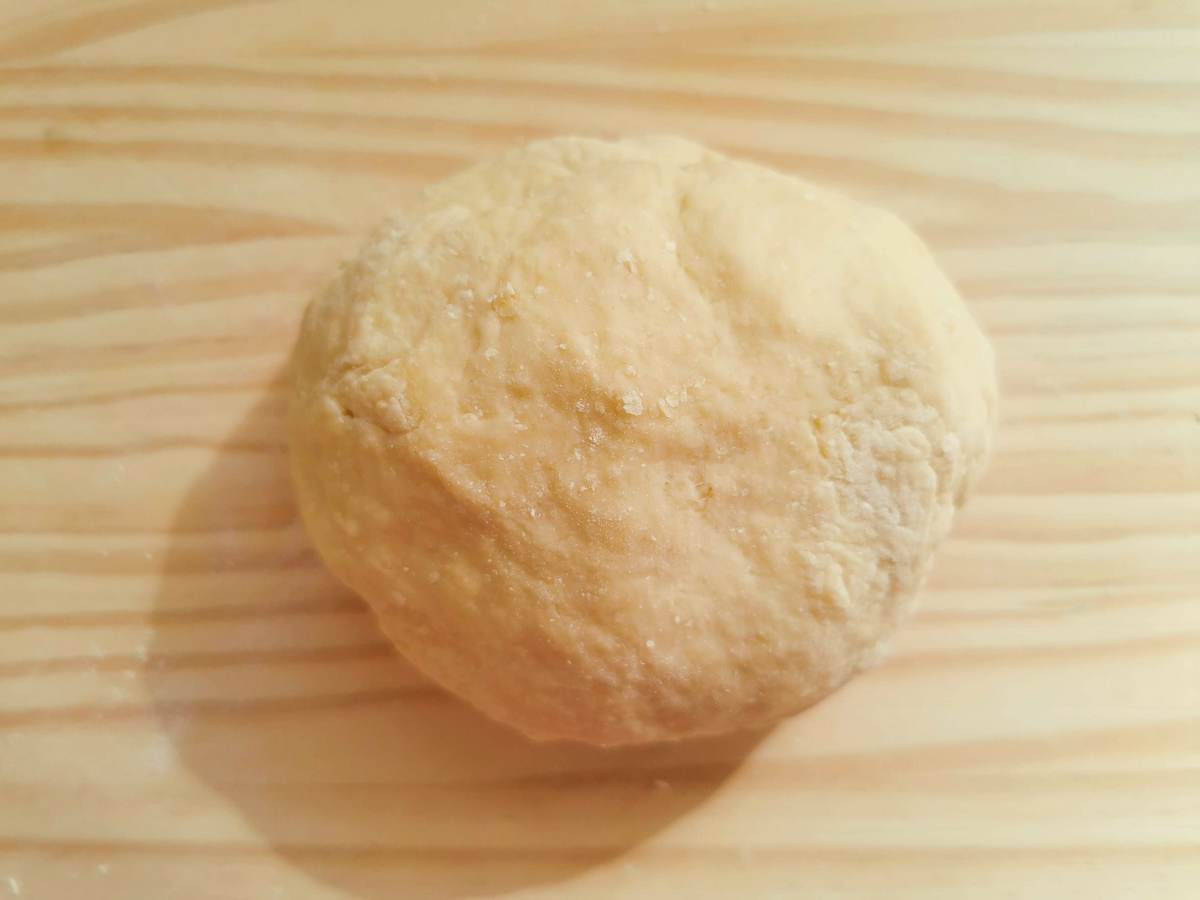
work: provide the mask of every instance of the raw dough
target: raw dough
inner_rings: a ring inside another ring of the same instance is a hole
[[[532,736],[612,744],[668,739],[765,725],[817,701],[872,661],[914,596],[951,519],[985,464],[997,412],[991,347],[920,240],[894,216],[787,175],[727,158],[684,140],[658,137],[611,142],[566,138],[534,143],[432,186],[407,213],[387,221],[307,310],[295,355],[291,434],[294,476],[305,524],[330,569],[371,603],[386,633],[418,668],[486,713]]]

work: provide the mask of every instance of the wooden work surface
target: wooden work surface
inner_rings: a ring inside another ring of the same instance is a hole
[[[4,2],[0,9],[0,889],[29,900],[573,898],[1200,898],[1200,5],[1162,2],[545,2]],[[833,184],[902,213],[926,236],[995,340],[1005,393],[999,452],[888,663],[769,735],[620,752],[529,745],[428,686],[392,657],[360,604],[324,574],[298,526],[285,472],[283,364],[306,296],[375,220],[431,180],[534,135],[674,131]]]

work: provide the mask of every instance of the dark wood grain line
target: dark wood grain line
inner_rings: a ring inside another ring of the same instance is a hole
[[[1002,117],[906,110],[846,100],[833,103],[748,93],[709,92],[677,88],[551,82],[540,86],[544,92],[579,97],[581,93],[597,102],[684,111],[738,121],[812,123],[923,137],[1045,148],[1104,159],[1136,158],[1187,161],[1200,151],[1200,131],[1156,132],[1086,125],[1011,114]],[[411,136],[418,134],[475,141],[486,140],[501,144],[555,134],[555,128],[535,122],[304,109],[188,105],[184,107],[100,103],[94,104],[0,105],[0,121],[65,122],[90,125],[132,121],[171,124],[180,122],[222,125],[244,121],[264,126],[281,124],[315,127],[336,133]],[[498,82],[467,82],[460,86],[490,91],[524,83],[503,79]],[[446,83],[440,78],[436,88],[443,89]]]
[[[295,571],[316,564],[317,556],[308,542],[301,537],[298,525],[292,527],[237,534],[238,540],[230,540],[230,533],[223,528],[212,533],[214,540],[175,537],[165,552],[155,541],[153,552],[140,547],[119,546],[119,542],[109,540],[89,546],[64,546],[61,541],[50,541],[38,546],[10,547],[0,539],[0,570],[9,573],[34,573],[81,574],[101,576],[156,576],[165,563],[171,576],[210,575],[216,579],[231,574]],[[268,541],[256,540],[268,536]]]
[[[272,619],[334,615],[366,619],[370,614],[364,605],[347,592],[328,600],[291,603],[285,601],[240,603],[233,601],[216,606],[180,609],[160,608],[153,611],[114,610],[81,612],[0,615],[0,631],[13,631],[31,629],[74,630],[108,627],[143,626],[152,622],[159,626],[193,624],[250,619]]]
[[[0,60],[7,62],[48,56],[67,50],[76,49],[106,39],[134,32],[151,26],[166,24],[183,18],[224,8],[262,3],[270,0],[143,0],[143,2],[124,3],[91,10],[83,10],[65,18],[9,32],[0,43]]]
[[[58,264],[90,259],[95,259],[147,250],[164,249],[163,237],[120,233],[113,233],[79,237],[66,237],[48,245],[0,251],[0,272],[10,273],[52,268]],[[219,243],[214,240],[203,243]]]
[[[1054,413],[1014,415],[1007,415],[1005,419],[1006,426],[1026,426],[1053,425],[1062,423],[1082,425],[1093,424],[1108,424],[1141,423],[1194,420],[1195,413],[1174,409],[1164,408],[1162,409],[1132,410],[1103,413],[1087,413],[1066,411],[1061,414]],[[1195,405],[1200,409],[1200,401]]]
[[[982,95],[996,95],[1035,101],[1050,97],[1060,100],[1093,102],[1097,101],[1156,102],[1200,105],[1200,83],[1178,79],[1143,81],[1087,75],[1067,75],[994,68],[984,65],[956,65],[908,61],[890,61],[844,54],[841,58],[825,55],[777,55],[746,51],[747,44],[714,51],[682,46],[665,55],[651,47],[612,47],[605,55],[610,62],[623,61],[641,71],[653,73],[669,72],[707,74],[717,71],[731,80],[756,76],[786,82],[795,79],[802,83],[848,83],[884,96],[898,84],[908,91],[923,91],[926,96],[965,95],[977,100]],[[552,50],[533,57],[550,60],[558,58]]]
[[[87,460],[150,455],[174,450],[211,449],[248,455],[280,453],[287,445],[280,440],[262,441],[231,441],[221,438],[164,437],[117,445],[81,444],[76,445],[56,444],[0,444],[0,459],[74,459]]]
[[[120,122],[154,123],[168,126],[178,123],[201,123],[221,126],[233,123],[249,123],[257,126],[290,125],[314,127],[340,135],[366,134],[410,138],[418,134],[475,142],[488,141],[494,146],[557,134],[554,128],[540,124],[470,118],[443,118],[410,114],[398,114],[275,107],[240,107],[191,105],[183,107],[128,104],[48,105],[0,106],[0,121],[31,121],[93,125]],[[65,135],[61,127],[54,134]]]
[[[191,362],[221,360],[225,361],[269,356],[281,360],[290,344],[297,325],[295,318],[267,323],[260,318],[247,317],[239,332],[220,337],[177,338],[171,341],[149,339],[143,343],[122,342],[79,348],[63,348],[51,347],[0,359],[0,381],[15,374],[21,376],[51,372],[57,375],[95,371],[136,369],[167,363],[175,364]]]
[[[558,71],[552,76],[513,73],[511,67],[497,66],[494,72],[470,75],[459,72],[413,73],[282,69],[212,64],[78,64],[25,65],[5,73],[11,84],[96,86],[153,83],[191,86],[250,87],[295,91],[343,92],[348,91],[390,92],[407,88],[427,95],[459,92],[543,100],[550,98],[590,98],[649,103],[659,109],[679,102],[708,115],[707,103],[717,103],[716,109],[736,114],[738,104],[775,112],[806,108],[825,109],[826,105],[798,99],[763,96],[761,92],[737,91],[733,79],[725,90],[689,89],[655,83],[597,83],[594,68],[580,73],[593,80],[572,79],[568,72]],[[790,63],[772,57],[767,75],[865,81],[885,92],[895,84],[911,85],[914,78],[932,89],[976,95],[983,90],[1042,98],[1046,96],[1093,101],[1123,98],[1200,104],[1200,86],[1170,81],[1144,83],[1118,80],[1074,79],[1061,76],[915,64],[821,58]],[[718,66],[737,66],[740,58],[726,54],[703,55],[700,63],[709,74]],[[672,62],[649,53],[637,56],[637,67],[653,70],[656,64],[668,68]],[[904,117],[909,113],[881,106],[879,111],[886,116]],[[761,57],[742,58],[742,64],[763,67]],[[613,52],[609,59],[622,60],[621,52]]]
[[[86,258],[149,250],[235,243],[257,240],[338,236],[341,231],[326,224],[310,220],[254,211],[212,207],[195,207],[172,205],[115,203],[111,204],[8,204],[0,208],[0,231],[23,231],[68,228],[71,234],[55,244],[26,249],[16,249],[0,253],[0,270],[12,271],[36,268]],[[7,304],[0,305],[0,321],[6,321]],[[76,234],[81,230],[89,233],[81,237]]]
[[[1030,397],[1051,397],[1066,399],[1077,393],[1085,396],[1101,394],[1144,394],[1154,391],[1192,390],[1200,386],[1200,359],[1194,367],[1182,366],[1182,373],[1173,367],[1164,371],[1140,373],[1134,380],[1121,371],[1089,361],[1085,366],[1069,371],[1062,368],[1039,368],[1035,374],[1025,376],[1027,383],[1005,386],[1005,393]],[[1080,385],[1081,381],[1087,382],[1085,386]]]
[[[560,27],[545,36],[492,39],[464,48],[388,42],[383,34],[367,48],[324,41],[305,55],[361,58],[460,55],[466,50],[474,57],[493,55],[508,62],[543,57],[613,63],[628,61],[621,51],[629,51],[633,59],[662,59],[687,54],[716,57],[778,47],[794,50],[842,48],[849,53],[860,47],[899,46],[985,38],[1118,31],[1123,28],[1193,28],[1197,25],[1195,10],[1184,2],[1125,9],[1121,5],[1031,4],[974,6],[968,15],[941,10],[915,9],[891,12],[873,6],[832,15],[819,5],[786,6],[786,11],[739,9],[736,16],[722,15],[720,8],[666,10],[654,20],[663,24],[660,31],[641,18],[599,27],[593,24],[573,29]],[[1077,79],[1116,88],[1128,84],[1120,79]],[[874,60],[854,58],[853,63],[869,65]],[[715,59],[705,69],[721,68]]]
[[[121,558],[96,553],[86,554],[60,551],[22,554],[0,551],[0,571],[7,574],[48,574],[103,577],[116,576],[154,576],[158,573],[157,563],[138,558],[142,554],[128,554]],[[318,559],[310,553],[298,553],[291,559],[266,559],[246,553],[239,558],[233,554],[215,566],[210,559],[183,562],[172,559],[170,575],[174,576],[211,574],[216,576],[289,573],[323,568]],[[0,623],[6,618],[0,615]]]
[[[953,534],[960,540],[968,540],[974,545],[985,546],[992,545],[1004,549],[1056,547],[1073,550],[1083,547],[1103,547],[1107,550],[1115,549],[1118,541],[1133,540],[1171,540],[1181,538],[1194,538],[1200,549],[1200,530],[1195,522],[1174,525],[1122,522],[1118,513],[1110,512],[1109,518],[1087,525],[1075,525],[1073,534],[1068,536],[1061,527],[1061,523],[1053,520],[1023,521],[1019,524],[1002,526],[990,521],[986,529],[959,527]]]
[[[212,140],[153,139],[99,140],[64,136],[51,143],[34,138],[0,138],[0,159],[68,160],[118,158],[151,163],[168,161],[210,166],[255,165],[277,168],[289,166],[414,177],[431,180],[463,166],[477,158],[472,155],[444,150],[437,152],[400,149],[368,150],[345,147],[303,146],[293,144],[270,144]]]
[[[73,228],[110,228],[117,226],[127,230],[154,232],[166,230],[182,230],[190,233],[213,233],[244,238],[262,236],[322,236],[340,231],[335,226],[314,219],[253,210],[224,207],[122,202],[88,203],[6,203],[0,210],[0,231],[31,231],[68,225]]]
[[[83,656],[58,657],[33,660],[0,661],[0,680],[70,673],[134,672],[143,675],[179,671],[210,670],[250,665],[270,666],[337,662],[354,662],[395,657],[396,651],[391,644],[381,639],[368,643],[319,647],[259,648],[241,651],[158,653],[144,657],[127,655]]]
[[[37,726],[110,727],[115,723],[175,716],[218,718],[295,714],[398,703],[442,704],[456,702],[442,691],[431,686],[417,686],[400,689],[369,690],[300,697],[256,698],[233,700],[204,699],[166,703],[135,703],[100,705],[95,704],[0,710],[0,729]]]
[[[1061,271],[1047,274],[1027,274],[1019,276],[959,276],[956,281],[961,293],[968,297],[1011,300],[1027,298],[1032,302],[1042,302],[1048,297],[1059,299],[1078,298],[1082,300],[1121,297],[1133,299],[1146,296],[1163,296],[1200,300],[1200,285],[1195,276],[1187,273],[1165,275],[1161,272],[1133,271],[1113,272]]]
[[[117,554],[87,553],[58,550],[21,553],[0,550],[0,571],[11,574],[50,574],[103,577],[116,576],[157,576],[159,560],[148,561],[139,553]],[[223,554],[214,562],[215,553],[197,553],[181,559],[175,551],[170,552],[170,576],[209,575],[216,577],[240,575],[293,573],[322,568],[314,552],[306,549],[284,556],[270,552],[256,553],[252,551]]]
[[[233,381],[207,384],[185,385],[160,384],[122,390],[102,391],[90,394],[81,392],[81,396],[61,396],[50,399],[42,398],[33,398],[26,400],[0,402],[0,416],[41,411],[80,409],[146,399],[213,396],[214,398],[251,393],[275,397],[289,390],[288,385],[280,382],[267,382],[259,379],[242,382]]]
[[[990,609],[935,610],[923,608],[916,614],[911,628],[937,628],[946,627],[956,630],[966,627],[1059,621],[1072,618],[1102,615],[1106,612],[1124,609],[1148,610],[1163,607],[1200,602],[1200,588],[1189,588],[1174,594],[1142,594],[1121,598],[1112,598],[1099,595],[1071,601],[1061,600],[1049,600],[1037,606],[1022,606],[1009,609]]]
[[[0,299],[0,322],[8,324],[43,324],[68,320],[80,321],[89,317],[136,310],[174,309],[181,306],[225,301],[267,294],[292,293],[307,295],[328,273],[305,268],[301,259],[293,268],[208,278],[174,279],[165,283],[141,282],[126,286],[84,291],[72,294]]]
[[[378,865],[401,865],[408,872],[448,867],[495,864],[593,864],[611,860],[615,852],[626,849],[628,841],[614,835],[612,843],[592,847],[556,844],[545,846],[487,846],[474,842],[464,847],[435,844],[389,845],[284,843],[191,841],[48,839],[0,836],[0,851],[15,853],[42,853],[57,856],[85,855],[107,858],[137,856],[164,857],[197,857],[210,864],[213,860],[255,858],[281,854],[314,863]],[[964,844],[949,846],[911,845],[893,846],[856,844],[849,846],[778,844],[748,847],[707,843],[692,845],[657,843],[640,849],[642,858],[660,863],[671,861],[692,866],[703,860],[717,866],[745,866],[749,859],[783,863],[836,861],[840,864],[861,866],[875,862],[895,866],[945,864],[982,860],[1020,864],[1090,864],[1099,859],[1142,860],[1166,865],[1195,864],[1200,842],[1182,841],[1147,844],[1098,842],[1083,844],[1041,844],[1037,846],[1008,846]]]
[[[1183,318],[1180,310],[1168,315],[1176,317],[1164,319],[1154,315],[1144,314],[1138,319],[1128,316],[1118,320],[1082,320],[1076,317],[1064,317],[1061,322],[1049,316],[1043,322],[1017,325],[989,324],[986,329],[990,338],[997,338],[1038,336],[1062,334],[1076,336],[1082,339],[1114,333],[1153,337],[1160,333],[1177,334],[1191,332],[1200,333],[1200,316],[1194,319]],[[1195,287],[1200,297],[1200,279]]]
[[[981,667],[1015,666],[1019,667],[1052,663],[1068,663],[1113,657],[1120,658],[1200,650],[1200,632],[1185,632],[1176,634],[1129,638],[1121,640],[1051,645],[1028,645],[997,647],[972,646],[956,649],[907,652],[890,657],[879,667],[889,673],[911,672],[922,675],[933,669],[948,668],[958,670]]]
[[[292,235],[260,235],[239,238],[226,235],[200,236],[198,240],[162,235],[117,232],[110,234],[99,234],[77,238],[67,238],[47,246],[0,252],[0,272],[18,273],[50,269],[59,264],[101,259],[109,257],[149,252],[230,246],[262,240],[311,240],[312,236]],[[337,237],[331,233],[326,238]]]
[[[1016,785],[1086,791],[1104,787],[1142,786],[1194,788],[1193,768],[1086,769],[1082,771],[997,771],[986,768],[893,771],[885,764],[889,750],[879,751],[885,762],[865,760],[847,765],[839,764],[836,755],[778,759],[755,759],[750,769],[737,773],[740,786],[752,790],[766,788],[810,789],[817,787],[862,789],[864,776],[870,778],[870,784],[888,790],[897,788],[947,790],[997,787],[1011,789]],[[599,765],[498,779],[467,779],[452,783],[375,782],[310,785],[316,789],[400,793],[416,790],[497,790],[564,791],[576,788],[655,792],[661,794],[671,790],[686,792],[719,781],[728,775],[729,767],[725,762],[688,762],[631,766],[605,765],[602,759]]]
[[[824,754],[804,763],[833,773],[850,769],[874,768],[878,771],[901,772],[937,772],[999,766],[1009,770],[1022,764],[1035,764],[1137,755],[1152,759],[1155,755],[1175,748],[1193,746],[1200,733],[1200,719],[1187,717],[1159,722],[1099,727],[1083,727],[1018,736],[1006,735],[986,738],[915,743],[898,749],[883,749]]]
[[[107,535],[121,537],[162,535],[161,527],[140,528],[109,520],[98,526],[89,525],[78,516],[67,519],[63,518],[48,526],[45,521],[23,511],[20,524],[15,517],[0,517],[0,537],[17,535],[26,536],[38,535],[83,536]],[[172,528],[171,534],[182,537],[203,534],[224,533],[231,536],[247,533],[260,533],[267,530],[279,530],[294,527],[296,520],[294,506],[289,502],[282,501],[270,511],[267,519],[250,517],[238,522],[223,521],[219,524],[198,524],[194,522]]]

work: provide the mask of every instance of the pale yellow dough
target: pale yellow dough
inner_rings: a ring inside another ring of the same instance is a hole
[[[307,310],[296,351],[290,427],[294,476],[304,521],[330,570],[367,599],[396,646],[421,670],[486,713],[532,736],[612,744],[680,738],[766,725],[816,702],[872,661],[914,596],[951,518],[984,467],[996,419],[993,351],[919,238],[894,216],[800,180],[669,137],[605,141],[565,138],[535,143],[432,186],[409,210],[382,225]]]

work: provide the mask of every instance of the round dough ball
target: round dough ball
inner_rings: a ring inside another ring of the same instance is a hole
[[[920,240],[895,217],[811,184],[674,138],[606,141],[566,138],[534,143],[430,187],[408,212],[385,223],[307,310],[295,355],[290,437],[302,517],[330,570],[369,601],[389,638],[419,669],[490,716],[537,738],[566,738],[606,745],[677,738],[762,726],[818,701],[875,658],[929,569],[932,552],[985,462],[995,424],[996,393],[993,351]]]

